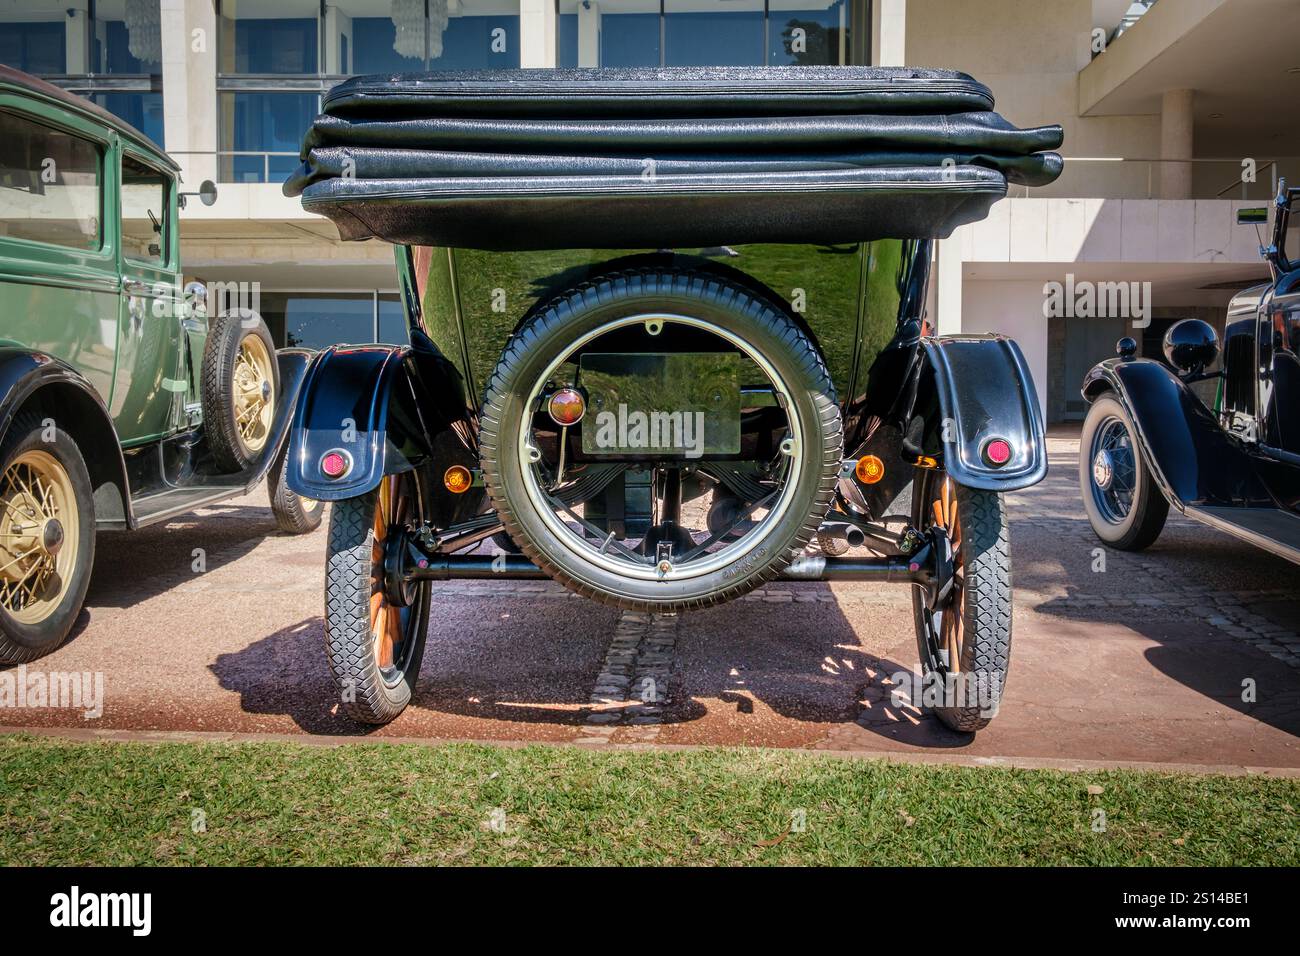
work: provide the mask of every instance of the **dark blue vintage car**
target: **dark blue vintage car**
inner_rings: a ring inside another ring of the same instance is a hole
[[[1097,364],[1086,377],[1081,391],[1091,405],[1083,427],[1080,456],[1080,479],[1086,512],[1097,537],[1114,548],[1134,551],[1149,547],[1161,533],[1170,508],[1300,564],[1300,262],[1290,260],[1285,247],[1292,208],[1300,192],[1283,181],[1276,201],[1271,242],[1260,250],[1270,269],[1271,281],[1238,293],[1230,302],[1222,351],[1215,330],[1202,320],[1187,319],[1170,326],[1162,345],[1168,364],[1136,357],[1137,343],[1128,337],[1118,342],[1118,357]],[[1239,223],[1261,225],[1269,220],[1267,208],[1240,210]],[[1218,383],[1211,407],[1190,386],[1207,379]]]

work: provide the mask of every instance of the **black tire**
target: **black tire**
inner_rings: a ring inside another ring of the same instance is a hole
[[[429,616],[430,586],[427,582],[410,589],[407,607],[399,608],[380,597],[379,605],[399,612],[402,643],[395,642],[390,665],[384,666],[372,616],[372,597],[382,589],[382,544],[376,538],[377,510],[380,506],[381,489],[387,487],[386,495],[403,502],[384,535],[390,534],[408,520],[421,521],[428,492],[416,472],[384,477],[380,487],[358,497],[335,502],[332,507],[328,534],[325,589],[325,642],[330,668],[340,691],[340,710],[359,723],[383,725],[397,717],[410,702],[422,660]]]
[[[794,319],[782,308],[749,289],[700,270],[644,268],[617,272],[594,278],[557,297],[527,320],[509,341],[488,384],[481,419],[481,462],[486,491],[511,537],[534,563],[578,594],[628,610],[668,612],[708,607],[734,599],[775,578],[814,537],[833,497],[842,451],[842,424],[833,386],[822,357]],[[764,356],[791,387],[794,411],[808,436],[791,478],[795,488],[788,508],[767,534],[761,550],[745,563],[672,581],[641,580],[617,573],[574,554],[547,528],[528,499],[516,440],[528,393],[546,366],[570,348],[575,339],[619,319],[653,313],[692,316],[739,337]]]
[[[292,534],[305,534],[315,530],[321,525],[324,509],[323,502],[304,498],[289,489],[286,479],[286,462],[288,446],[287,442],[273,463],[267,478],[267,487],[271,508],[280,530]]]
[[[17,524],[28,509],[18,506],[9,477],[13,466],[23,469],[20,459],[37,455],[42,466],[58,469],[67,482],[65,490],[76,507],[75,538],[64,529],[59,549],[48,558],[54,566],[47,582],[26,595],[17,593],[12,572],[0,579],[0,664],[10,665],[28,662],[53,651],[67,639],[82,608],[93,566],[95,545],[95,510],[90,478],[83,458],[73,439],[54,423],[48,427],[35,415],[23,412],[13,421],[0,447],[0,497],[6,503],[0,507],[0,542],[13,542],[15,527],[26,533],[27,524]],[[14,557],[5,547],[0,547],[0,564],[9,565]],[[43,603],[49,606],[43,612],[39,605]]]
[[[936,705],[931,708],[943,724],[958,732],[973,733],[987,726],[1000,706],[1010,662],[1012,631],[1012,584],[1008,518],[1002,494],[960,486],[938,471],[919,471],[914,490],[913,520],[918,528],[927,528],[935,522],[933,502],[942,497],[945,481],[955,503],[960,540],[954,564],[961,577],[938,616],[926,608],[921,589],[913,587],[914,620],[924,679]],[[943,615],[952,614],[960,604],[959,667],[954,674],[940,648]]]
[[[265,323],[257,313],[247,309],[238,309],[210,319],[201,375],[201,393],[205,432],[212,455],[221,471],[239,472],[259,461],[269,436],[261,436],[261,444],[242,435],[236,407],[237,365],[241,350],[247,339],[259,340],[270,359],[268,380],[270,395],[263,395],[263,401],[269,403],[273,417],[280,390],[274,344]]]
[[[1169,504],[1154,479],[1137,441],[1132,420],[1122,403],[1112,394],[1104,394],[1094,401],[1085,420],[1080,439],[1079,474],[1083,504],[1093,531],[1102,542],[1118,550],[1141,551],[1157,540],[1167,520]],[[1105,487],[1099,473],[1107,469],[1097,464],[1098,452],[1107,450],[1111,484]],[[1122,432],[1123,436],[1119,446],[1108,450],[1100,447]],[[1119,494],[1121,482],[1132,489],[1129,495]]]

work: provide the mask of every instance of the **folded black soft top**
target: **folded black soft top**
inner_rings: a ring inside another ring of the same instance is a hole
[[[946,236],[958,225],[982,218],[1010,181],[1041,186],[1060,176],[1060,126],[1018,129],[993,111],[989,90],[961,72],[904,68],[779,67],[539,70],[409,74],[354,78],[332,89],[303,143],[302,165],[285,184],[286,195],[302,195],[304,206],[332,218],[344,238],[499,249],[579,247],[632,248],[752,242],[837,242]]]

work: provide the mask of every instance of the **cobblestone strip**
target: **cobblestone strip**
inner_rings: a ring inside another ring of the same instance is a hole
[[[597,727],[610,727],[626,724],[650,728],[662,723],[664,707],[670,702],[672,673],[677,636],[678,616],[624,611],[620,614],[609,649],[591,696],[591,704],[597,708],[587,718],[588,723]]]
[[[1263,603],[1296,601],[1296,594],[1285,590],[1209,591],[1202,587],[1173,585],[1167,580],[1169,568],[1164,560],[1145,555],[1106,549],[1106,559],[1110,567],[1121,572],[1133,597],[1092,595],[1076,591],[1067,597],[1053,599],[1059,607],[1130,607],[1155,611],[1164,614],[1183,614],[1201,619],[1221,633],[1240,639],[1294,668],[1300,669],[1300,635],[1250,610],[1251,606]],[[1091,534],[1084,519],[1034,518],[1019,523],[1091,539]]]

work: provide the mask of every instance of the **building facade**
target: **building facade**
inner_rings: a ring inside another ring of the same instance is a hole
[[[428,69],[516,69],[521,67],[809,64],[914,65],[963,69],[993,87],[1000,112],[1019,126],[1059,122],[1065,126],[1066,173],[1051,188],[1010,194],[988,218],[939,244],[930,310],[940,332],[1004,330],[1022,342],[1050,421],[1080,416],[1077,382],[1122,334],[1135,334],[1148,354],[1158,354],[1160,331],[1177,318],[1195,314],[1220,324],[1231,293],[1263,275],[1253,232],[1232,225],[1236,207],[1266,200],[1280,174],[1300,180],[1300,131],[1285,118],[1300,92],[1300,4],[1292,0],[985,0],[363,0],[0,0],[0,60],[88,96],[152,136],[180,162],[189,189],[210,178],[220,185],[216,205],[189,204],[182,216],[182,254],[189,278],[250,285],[278,343],[318,346],[337,341],[400,341],[404,336],[391,250],[380,242],[342,243],[330,223],[305,213],[279,191],[324,91],[348,75]]]

